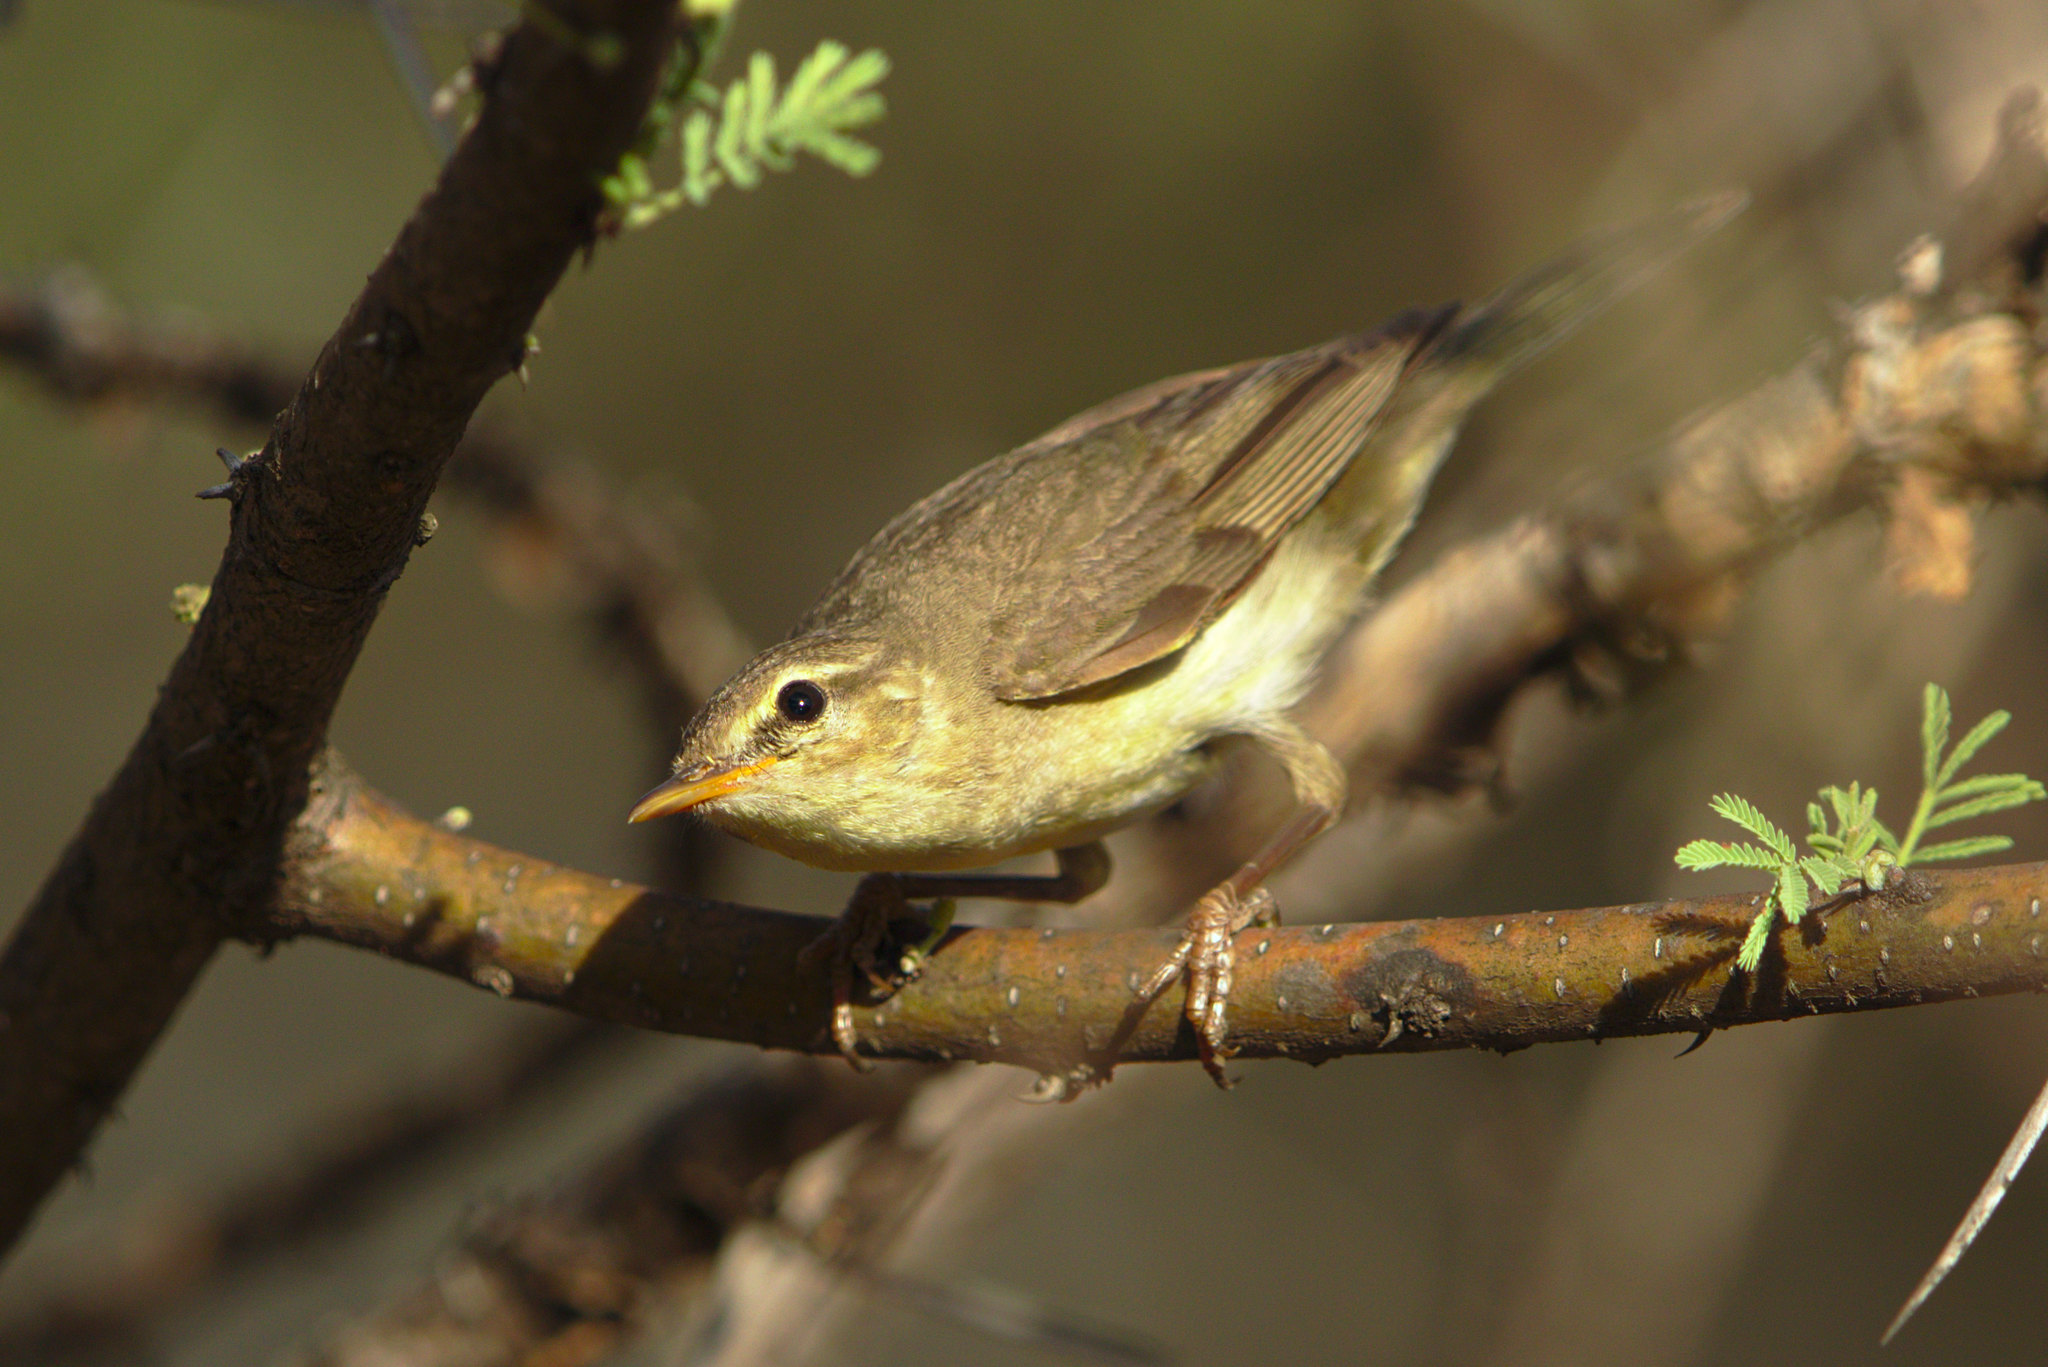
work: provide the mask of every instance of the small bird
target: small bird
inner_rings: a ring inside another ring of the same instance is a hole
[[[1168,379],[1109,401],[964,474],[894,519],[863,547],[792,631],[727,682],[685,728],[671,776],[632,808],[632,822],[692,810],[736,836],[818,868],[869,872],[824,946],[836,961],[834,1039],[860,1067],[851,1003],[853,965],[886,990],[872,959],[890,913],[914,898],[972,896],[1076,902],[1108,879],[1104,835],[1171,804],[1209,773],[1224,742],[1246,739],[1277,759],[1290,779],[1297,809],[1241,869],[1197,901],[1178,947],[1138,993],[1148,1002],[1181,976],[1204,1068],[1223,1086],[1233,936],[1273,913],[1264,878],[1342,814],[1347,786],[1344,768],[1288,715],[1408,527],[1465,414],[1507,370],[1537,354],[1740,210],[1742,194],[1718,195],[1582,241],[1479,305],[1408,311],[1382,326],[1286,355]],[[1044,850],[1056,852],[1057,875],[1013,878],[957,872]]]

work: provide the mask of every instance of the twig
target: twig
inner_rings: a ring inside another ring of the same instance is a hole
[[[2044,1084],[1999,1160],[1948,1241],[1882,1335],[1880,1345],[1888,1344],[1961,1259],[2001,1202],[2048,1126],[2048,1084]]]
[[[87,271],[73,265],[48,272],[38,283],[0,289],[0,356],[22,373],[37,379],[56,396],[74,402],[154,401],[166,399],[205,403],[230,420],[244,424],[269,424],[291,402],[297,379],[270,361],[196,328],[143,322],[118,309]]]
[[[368,0],[368,7],[396,75],[436,157],[444,161],[453,152],[457,133],[452,119],[435,110],[437,84],[412,14],[399,0]]]

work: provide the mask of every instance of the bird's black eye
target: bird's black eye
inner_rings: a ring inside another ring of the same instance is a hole
[[[790,722],[809,723],[821,717],[826,705],[826,695],[820,686],[808,680],[798,679],[785,684],[779,691],[776,698],[776,707],[781,716]]]

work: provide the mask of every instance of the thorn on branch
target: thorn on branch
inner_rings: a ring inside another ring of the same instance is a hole
[[[228,480],[201,490],[194,496],[202,500],[224,499],[234,502],[239,500],[243,487],[261,452],[239,455],[222,446],[215,451],[226,467],[229,476]]]

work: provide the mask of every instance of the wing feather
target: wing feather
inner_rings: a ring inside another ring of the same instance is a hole
[[[1125,507],[1085,546],[1051,535],[1043,549],[1061,562],[1027,569],[988,649],[990,684],[998,697],[1015,701],[1049,698],[1110,680],[1184,647],[1244,589],[1280,541],[1343,475],[1392,397],[1406,366],[1454,310],[1406,316],[1381,329],[1285,356],[1166,381],[1100,406],[1033,443],[1048,455],[1065,443],[1107,443],[1127,454]],[[1054,591],[1031,593],[1034,582]]]

